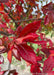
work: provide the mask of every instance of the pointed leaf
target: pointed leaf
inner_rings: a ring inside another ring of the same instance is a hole
[[[12,52],[14,57],[19,60],[21,61],[21,57],[17,49],[13,49]]]
[[[22,31],[19,37],[24,36],[30,33],[32,33],[38,30],[40,26],[41,20],[40,21],[36,21],[32,23],[31,23],[26,26],[25,27]]]
[[[40,68],[40,64],[38,63],[34,64],[36,65],[31,65],[31,69],[30,70],[32,74],[33,75],[40,75],[38,73],[42,74],[41,73]]]
[[[50,48],[42,48],[41,51],[45,53],[47,57],[52,53],[50,52],[54,50],[54,47]]]
[[[44,63],[43,69],[43,73],[47,73],[52,72],[52,71],[54,67],[54,56],[49,56],[51,57],[47,57],[49,58],[45,60]]]
[[[12,59],[12,51],[10,49],[8,52],[8,57],[7,57],[10,63],[11,63]]]
[[[18,45],[18,50],[22,58],[28,62],[32,64],[36,64],[37,60],[36,54],[34,52],[31,47],[26,45],[27,44],[22,44],[24,45]]]
[[[7,52],[7,50],[4,46],[0,46],[0,54],[3,53]]]
[[[34,33],[32,33],[28,35],[17,39],[15,41],[16,44],[20,44],[24,42],[30,42],[34,40],[38,37],[38,35]]]
[[[0,11],[3,11],[4,9],[4,5],[1,3],[0,7]]]

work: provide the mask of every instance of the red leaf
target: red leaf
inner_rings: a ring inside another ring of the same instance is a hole
[[[10,63],[11,63],[12,59],[12,51],[10,49],[8,52],[8,57],[7,57]]]
[[[0,28],[7,28],[6,24],[0,24]]]
[[[46,44],[46,41],[30,41],[33,43],[40,45],[40,44],[43,45],[41,44]]]
[[[22,6],[21,6],[17,4],[16,7],[17,10],[20,14],[23,10]]]
[[[17,39],[15,41],[16,44],[22,44],[24,42],[30,42],[34,40],[38,37],[38,35],[34,33],[32,33],[28,35]]]
[[[10,63],[11,63],[12,59],[12,50],[14,49],[14,45],[13,44],[8,52],[8,56],[7,57]]]
[[[50,50],[50,56],[54,56],[54,49],[52,50]]]
[[[50,48],[42,48],[41,51],[45,53],[47,57],[52,53],[49,52],[54,50],[54,47]]]
[[[51,57],[47,57],[49,58],[45,60],[44,63],[43,69],[43,73],[47,73],[52,72],[52,70],[54,67],[54,56],[49,56]]]
[[[23,3],[25,2],[22,0],[18,0],[19,4],[20,2]]]
[[[12,29],[8,28],[7,30],[10,34],[14,34],[14,31]]]
[[[3,75],[4,73],[4,71],[2,71],[1,73],[0,71],[0,75]]]
[[[33,75],[38,75],[38,73],[41,73],[40,68],[40,64],[38,63],[34,64],[36,65],[31,65],[31,69],[30,70],[32,74]]]
[[[54,71],[47,73],[49,75],[54,75]]]
[[[50,21],[48,16],[47,14],[44,20],[44,24],[47,25]]]
[[[44,13],[45,14],[50,11],[54,11],[53,8],[54,3],[51,2],[49,3],[44,6],[43,7],[42,9]]]
[[[0,11],[3,11],[4,9],[4,5],[1,3],[0,7]]]
[[[34,33],[32,33],[28,35],[23,38],[23,41],[29,42],[37,39],[38,37],[38,35]]]
[[[30,33],[32,33],[38,30],[40,26],[41,20],[39,21],[36,22],[36,21],[27,25],[22,31],[19,37],[24,36]]]
[[[22,58],[28,62],[32,64],[36,64],[37,59],[36,55],[30,46],[28,46],[25,44],[21,45],[18,45],[18,50]]]
[[[3,53],[7,52],[6,48],[4,46],[0,46],[0,54]]]
[[[50,47],[53,47],[53,41],[52,43],[51,39],[46,38],[46,40],[49,44]]]
[[[12,52],[14,57],[19,60],[21,61],[21,57],[17,49],[13,49]]]
[[[48,5],[43,6],[42,11],[43,9],[43,12],[46,16],[44,22],[45,24],[46,25],[50,23],[53,23],[54,21],[54,3],[51,2],[47,4]],[[48,15],[46,15],[46,14],[47,14]]]
[[[4,13],[3,18],[4,18],[6,22],[10,22],[10,18],[9,18],[7,13]]]
[[[15,32],[17,35],[21,35],[20,34],[23,29],[22,26],[21,26],[17,27],[17,28]]]
[[[2,40],[0,38],[0,45],[2,45]]]

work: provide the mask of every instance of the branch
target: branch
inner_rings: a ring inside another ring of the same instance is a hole
[[[45,20],[43,18],[35,19],[37,18],[32,18],[24,20],[19,20],[17,21],[14,19],[13,18],[9,13],[8,15],[13,21],[13,23],[14,21],[17,29],[18,25],[17,23],[20,22],[32,20]],[[3,10],[7,13],[9,12],[5,9]],[[8,6],[4,5],[8,8],[9,10]],[[28,10],[27,11],[28,13]],[[11,13],[12,13],[12,12],[11,11]]]
[[[5,36],[10,36],[14,34],[9,34],[5,32],[1,31],[0,30],[0,34],[7,35]]]
[[[8,70],[10,70],[11,65],[9,61]]]
[[[9,13],[8,15],[13,21],[13,23],[14,21],[17,29],[18,25],[17,23],[20,22],[28,21],[33,20],[45,20],[42,18],[38,18],[40,19],[34,18],[33,18],[21,20],[15,21],[17,20],[13,19],[13,18]],[[9,12],[5,9],[3,10],[7,13]],[[11,11],[11,13],[12,13],[12,12]]]
[[[17,29],[18,25],[16,21],[15,22],[15,18],[14,20],[13,18],[9,13],[8,15],[13,21],[13,23],[14,21]],[[7,13],[9,12],[5,9],[3,10]]]
[[[43,18],[35,19],[37,18],[33,18],[29,19],[23,20],[14,21],[18,23],[19,22],[27,21],[34,20],[45,20]]]

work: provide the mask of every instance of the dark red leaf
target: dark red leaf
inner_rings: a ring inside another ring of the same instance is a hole
[[[45,53],[47,57],[52,53],[49,52],[54,50],[54,47],[50,48],[42,48],[41,51]]]
[[[44,20],[44,24],[47,25],[50,21],[48,16],[47,14]]]
[[[0,24],[0,28],[7,28],[6,24]]]
[[[45,60],[44,63],[43,69],[43,73],[47,73],[52,72],[52,71],[54,67],[54,56],[49,56],[51,57],[47,57],[49,58]]]
[[[44,13],[45,14],[50,11],[52,11],[50,12],[54,11],[53,7],[54,3],[51,2],[49,3],[44,6],[43,7],[42,9]]]
[[[11,29],[9,28],[7,29],[8,33],[13,34],[14,34],[14,31]]]
[[[6,48],[4,46],[0,46],[0,54],[3,53],[7,52]]]
[[[19,4],[20,2],[23,3],[24,3],[24,0],[18,0]]]
[[[12,52],[14,57],[19,60],[21,61],[21,57],[17,49],[13,49]]]
[[[22,26],[21,26],[17,27],[17,28],[15,32],[18,36],[19,36],[22,30],[23,30]]]
[[[46,44],[46,41],[31,41],[31,42],[39,45],[42,44],[40,45]]]
[[[18,3],[16,6],[16,10],[20,13],[19,14],[23,11],[22,5],[21,7]]]
[[[25,44],[21,45],[18,45],[18,50],[22,58],[28,62],[32,64],[36,64],[37,60],[36,54],[35,53],[31,47]]]
[[[32,33],[38,30],[40,26],[41,20],[40,21],[36,21],[32,23],[31,23],[26,26],[25,27],[22,31],[19,37],[25,36],[26,35],[30,33]]]
[[[3,11],[4,10],[4,6],[2,2],[0,5],[0,11]]]
[[[2,45],[2,40],[0,38],[0,45]]]
[[[28,35],[17,39],[15,41],[16,44],[22,44],[24,42],[30,42],[34,40],[38,37],[38,35],[34,33],[32,33]]]
[[[54,3],[51,2],[47,4],[48,5],[43,6],[42,11],[43,9],[43,12],[46,16],[44,22],[45,24],[46,25],[50,23],[53,23],[54,21]],[[46,15],[46,14],[47,14],[48,15]]]
[[[38,75],[38,72],[40,74],[41,73],[40,68],[40,64],[38,63],[34,64],[36,65],[31,65],[31,69],[30,70],[32,74],[33,75]]]

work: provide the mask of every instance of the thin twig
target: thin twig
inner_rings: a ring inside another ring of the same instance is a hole
[[[18,23],[19,22],[27,21],[32,20],[45,20],[42,18],[37,19],[35,18],[29,18],[31,19],[22,20],[14,21]]]
[[[14,21],[17,29],[18,25],[17,23],[20,22],[28,21],[33,20],[45,20],[42,18],[38,18],[40,19],[34,18],[33,18],[21,20],[15,21],[17,20],[13,19],[13,17],[9,14],[8,15],[13,21],[13,23]],[[10,13],[5,9],[4,10],[6,13]]]
[[[1,31],[0,30],[0,34],[7,35],[5,36],[10,36],[14,34],[9,34],[5,32]]]
[[[8,15],[13,21],[13,23],[14,21],[17,29],[18,25],[15,21],[15,19],[13,19],[13,18],[5,8],[4,9],[4,11],[9,14]]]
[[[8,70],[10,70],[11,65],[9,61]]]

